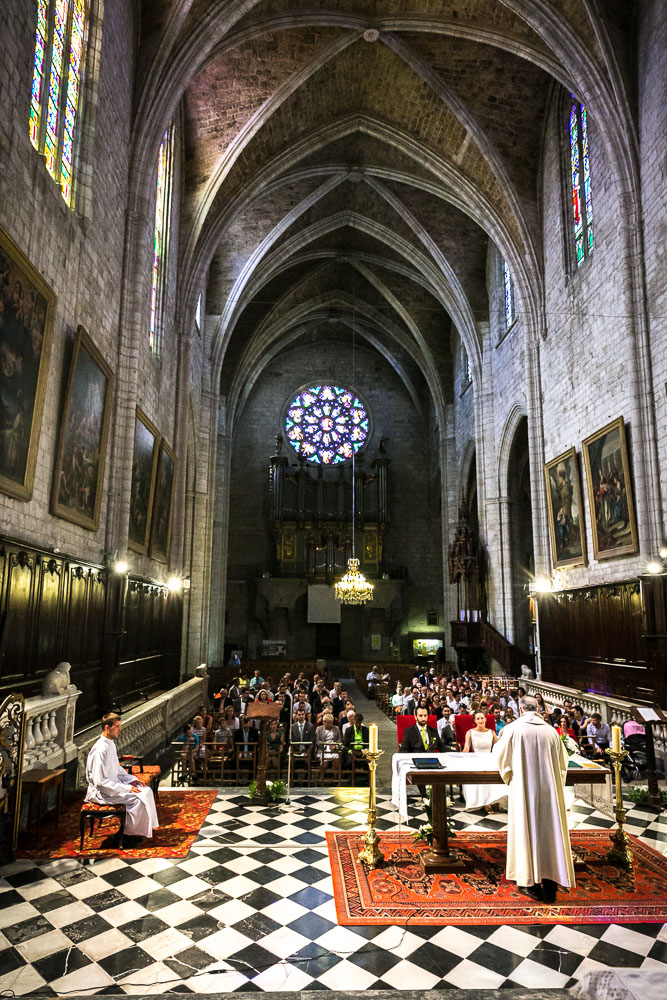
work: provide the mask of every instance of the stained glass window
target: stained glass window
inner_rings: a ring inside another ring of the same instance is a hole
[[[579,267],[593,249],[593,213],[591,191],[591,178],[586,108],[578,102],[573,98],[569,112],[570,173],[571,177],[573,225],[576,262]]]
[[[505,303],[505,326],[507,330],[513,323],[515,319],[514,294],[514,289],[511,274],[507,262],[503,260],[504,281]]]
[[[462,380],[463,387],[466,387],[472,383],[472,368],[466,348],[461,344],[461,358]]]
[[[366,406],[349,388],[328,384],[315,384],[301,391],[289,405],[285,419],[285,429],[288,440],[296,452],[311,464],[333,465],[347,462],[362,448],[369,434],[369,414]]]
[[[39,152],[44,154],[49,172],[60,187],[62,195],[68,205],[72,206],[72,184],[74,150],[81,81],[81,72],[86,26],[87,0],[37,0],[37,22],[29,121],[29,133],[32,144]]]
[[[39,149],[39,139],[42,114],[42,96],[45,68],[45,51],[47,42],[48,26],[48,0],[38,0],[37,23],[35,42],[34,62],[29,125],[30,139],[35,148]]]
[[[158,155],[156,198],[151,285],[149,334],[149,345],[152,351],[159,354],[161,350],[161,312],[163,285],[163,275],[166,265],[169,221],[169,211],[171,199],[171,178],[173,135],[173,125],[163,135]]]

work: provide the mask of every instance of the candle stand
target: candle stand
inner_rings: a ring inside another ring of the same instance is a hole
[[[376,805],[376,767],[379,759],[385,751],[364,749],[363,756],[368,761],[369,771],[369,806],[367,819],[368,829],[362,841],[363,846],[357,858],[371,869],[379,867],[384,862],[384,856],[379,847],[380,839],[375,828],[375,824],[377,816]]]
[[[621,785],[621,769],[623,761],[628,755],[628,751],[608,749],[605,752],[610,759],[615,772],[615,794],[616,800],[615,815],[618,826],[616,831],[609,835],[613,845],[607,855],[607,859],[625,868],[634,868],[634,859],[629,844],[629,839],[624,827],[626,813],[623,804]]]

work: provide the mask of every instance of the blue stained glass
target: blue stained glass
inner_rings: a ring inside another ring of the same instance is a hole
[[[569,121],[571,181],[572,189],[572,205],[574,234],[577,264],[581,264],[584,258],[583,223],[581,211],[581,190],[579,144],[579,125],[577,103],[571,105]]]
[[[591,192],[591,185],[588,138],[587,127],[587,113],[585,107],[581,104],[581,118],[582,150],[584,185],[584,193],[586,208],[586,220],[588,240],[588,252],[590,253],[593,248],[593,214]]]
[[[48,7],[47,0],[38,0],[37,26],[36,30],[35,45],[29,126],[30,139],[34,147],[39,149],[39,135],[42,111],[42,89],[44,73],[45,46],[48,28]]]
[[[514,321],[514,293],[512,280],[510,271],[506,261],[503,261],[505,298],[505,310],[506,330],[510,327]]]
[[[68,204],[71,204],[72,185],[72,158],[74,129],[78,104],[80,81],[80,67],[84,33],[85,15],[85,0],[74,0],[72,14],[69,60],[69,67],[67,83],[61,164],[61,177],[60,182],[62,194]]]
[[[573,207],[573,221],[577,266],[581,265],[585,258],[593,251],[593,215],[591,189],[591,178],[586,107],[574,101],[570,107],[569,122],[570,160]]]
[[[314,464],[334,465],[347,461],[365,444],[369,430],[369,418],[365,406],[353,393],[341,386],[329,385],[311,386],[295,397],[288,408],[284,426],[289,441],[296,452]]]
[[[61,75],[63,62],[67,15],[67,0],[56,0],[54,10],[52,49],[51,54],[51,74],[47,107],[47,114],[45,144],[45,151],[47,166],[55,180],[57,167],[59,114],[60,104]]]

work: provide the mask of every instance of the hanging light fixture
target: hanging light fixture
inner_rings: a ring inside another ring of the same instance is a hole
[[[344,604],[355,605],[363,604],[373,600],[374,585],[368,581],[359,570],[360,560],[355,557],[356,513],[355,500],[356,496],[355,460],[356,448],[353,441],[352,450],[352,556],[348,560],[348,571],[342,578],[334,584],[335,599]],[[355,339],[356,303],[353,271],[352,296],[353,300],[352,321],[352,386],[356,385],[356,343]]]

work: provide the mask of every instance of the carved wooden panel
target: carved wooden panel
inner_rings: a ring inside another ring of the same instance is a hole
[[[97,719],[103,710],[108,710],[112,699],[126,705],[138,692],[173,687],[179,679],[182,595],[168,593],[164,587],[130,579],[123,606],[124,579],[111,573],[106,568],[72,560],[66,556],[28,547],[9,539],[0,540],[0,697],[9,690],[19,690],[26,698],[39,694],[44,675],[63,659],[72,664],[71,680],[82,692],[77,705],[77,728]]]
[[[539,612],[542,676],[544,680],[602,694],[645,701],[651,699],[654,686],[654,671],[647,659],[646,647],[642,634],[642,597],[638,580],[539,596]]]

